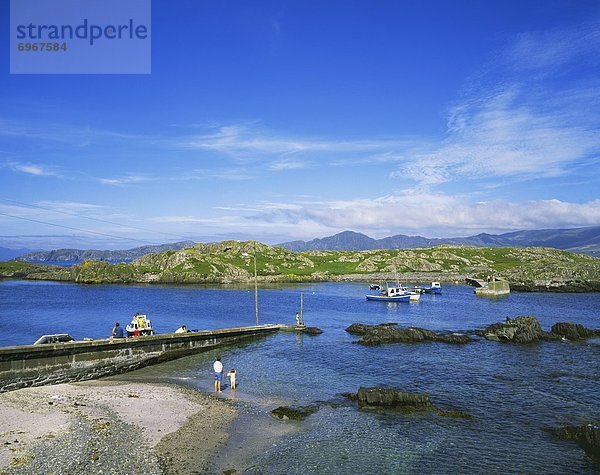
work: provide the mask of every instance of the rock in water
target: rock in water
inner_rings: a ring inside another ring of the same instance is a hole
[[[368,325],[364,324],[354,323],[345,330],[349,333],[362,336],[362,339],[358,342],[368,346],[392,343],[409,343],[432,342],[438,342],[458,344],[464,344],[473,341],[469,336],[462,334],[437,333],[430,330],[414,327],[400,327],[395,324]]]
[[[311,336],[315,336],[323,333],[323,331],[317,327],[306,327],[301,331],[304,331],[302,332]]]
[[[280,406],[270,412],[275,417],[282,420],[302,420],[314,413],[319,409],[315,406],[300,406],[296,407],[286,406]]]
[[[528,343],[538,341],[545,338],[545,332],[543,332],[540,324],[536,317],[532,316],[520,316],[512,320],[508,318],[506,322],[493,324],[485,328],[484,333],[486,339],[492,340],[507,341],[519,343]]]
[[[552,325],[551,332],[554,334],[562,336],[570,340],[577,340],[590,338],[596,336],[600,336],[600,330],[589,329],[580,324],[578,324],[571,322],[560,322]]]
[[[370,331],[375,328],[379,328],[392,327],[397,326],[397,323],[385,323],[377,325],[371,325],[358,323],[354,323],[345,329],[345,331],[351,334],[361,336],[366,334]]]
[[[398,407],[423,408],[433,406],[427,394],[407,392],[392,388],[374,387],[367,388],[361,387],[356,395],[356,399],[360,406],[372,406],[393,408]]]
[[[550,432],[554,434],[561,439],[566,440],[574,440],[583,448],[589,457],[596,461],[600,461],[600,426],[593,424],[589,424],[581,426],[568,426],[558,429],[552,428],[546,429]]]

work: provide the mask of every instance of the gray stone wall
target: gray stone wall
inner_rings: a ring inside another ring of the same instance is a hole
[[[243,340],[268,334],[280,329],[280,325],[264,325],[257,326],[176,334],[156,335],[143,337],[109,340],[82,341],[41,345],[31,345],[0,348],[0,393],[31,386],[36,386],[93,379],[132,370],[144,366],[185,356],[214,346],[230,344]]]

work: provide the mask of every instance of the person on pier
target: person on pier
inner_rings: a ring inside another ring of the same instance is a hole
[[[124,334],[123,329],[120,325],[119,322],[115,322],[112,331],[112,338],[124,338]]]

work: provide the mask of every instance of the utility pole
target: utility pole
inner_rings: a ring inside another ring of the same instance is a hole
[[[258,327],[259,323],[258,299],[257,273],[256,252],[256,242],[254,242],[254,275],[255,297],[255,312],[256,324]]]

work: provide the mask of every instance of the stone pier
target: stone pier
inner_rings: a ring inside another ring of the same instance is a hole
[[[4,347],[0,348],[0,393],[31,386],[37,386],[93,379],[136,369],[144,366],[182,357],[216,346],[229,344],[273,333],[281,329],[282,325],[261,325],[254,326],[184,333],[106,340],[78,341],[51,344]]]

